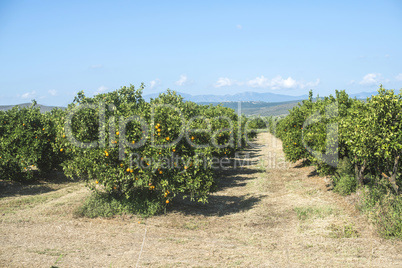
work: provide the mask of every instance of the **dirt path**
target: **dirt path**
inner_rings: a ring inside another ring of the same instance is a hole
[[[81,183],[66,183],[62,185],[49,185],[43,188],[43,193],[10,195],[0,198],[0,267],[112,267],[140,267],[329,267],[402,267],[402,242],[381,239],[376,234],[373,227],[342,198],[326,190],[325,179],[315,176],[314,168],[285,164],[280,142],[269,134],[261,133],[257,141],[257,147],[244,152],[254,164],[245,169],[227,170],[220,183],[220,190],[212,195],[208,204],[202,205],[176,199],[166,215],[152,217],[145,220],[135,217],[118,217],[111,219],[90,219],[74,218],[71,213],[89,193]]]

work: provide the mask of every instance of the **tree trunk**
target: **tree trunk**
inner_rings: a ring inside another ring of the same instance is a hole
[[[355,171],[354,169],[355,173],[355,178],[357,182],[358,185],[363,185],[363,180],[360,180],[359,167],[359,165],[357,163],[357,156],[354,157],[355,161],[354,167]]]
[[[384,178],[388,179],[396,193],[398,194],[399,187],[398,186],[396,183],[397,168],[400,156],[399,154],[395,159],[393,170],[391,176],[387,176],[385,173],[381,173],[381,174]]]
[[[364,185],[364,173],[367,163],[365,159],[364,162],[362,166],[361,165],[360,169],[358,173],[358,184],[360,185]]]

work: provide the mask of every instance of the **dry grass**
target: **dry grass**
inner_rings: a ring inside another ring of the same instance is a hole
[[[174,200],[167,214],[143,219],[136,216],[122,216],[109,219],[95,219],[73,218],[73,211],[89,193],[80,183],[65,182],[61,184],[48,185],[43,193],[36,191],[25,193],[23,188],[14,196],[11,185],[0,201],[0,236],[0,267],[7,267],[124,267],[135,267],[144,241],[143,251],[138,263],[139,267],[326,267],[402,267],[402,242],[385,240],[379,238],[364,218],[343,198],[327,190],[325,178],[313,176],[313,168],[285,164],[280,142],[267,133],[260,133],[258,141],[259,147],[248,150],[255,165],[243,170],[228,170],[220,183],[220,190],[212,195],[208,204],[202,205],[179,199]]]

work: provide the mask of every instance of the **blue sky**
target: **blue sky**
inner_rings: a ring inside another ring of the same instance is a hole
[[[307,94],[310,88],[322,96],[333,93],[335,89],[345,89],[350,93],[376,90],[381,83],[387,88],[402,89],[402,1],[395,0],[373,1],[176,1],[15,1],[1,0],[0,5],[0,105],[29,102],[34,98],[40,103],[48,105],[66,105],[71,102],[78,91],[83,90],[88,95],[111,91],[124,85],[146,83],[144,94],[164,91],[168,88],[190,94],[232,94],[245,91],[268,92],[291,95]]]

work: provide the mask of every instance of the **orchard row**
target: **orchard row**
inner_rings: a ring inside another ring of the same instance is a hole
[[[55,169],[62,169],[67,177],[84,179],[89,187],[97,191],[105,191],[113,197],[140,200],[157,204],[168,204],[175,195],[180,194],[206,203],[208,194],[213,191],[216,184],[214,163],[234,156],[235,152],[245,146],[249,138],[256,134],[247,130],[247,118],[238,115],[231,109],[220,106],[204,105],[183,101],[182,97],[169,90],[147,103],[142,97],[143,85],[137,90],[133,86],[124,87],[113,92],[87,97],[80,91],[66,110],[57,109],[41,114],[39,108],[34,107],[21,109],[17,107],[5,112],[0,112],[0,175],[1,179],[22,180],[32,179],[36,173],[45,172]],[[167,166],[163,159],[168,159],[173,155],[181,160]],[[198,163],[195,159],[203,159],[203,164]],[[136,161],[132,161],[132,155],[136,155]]]
[[[305,159],[317,166],[318,171],[324,174],[334,174],[340,162],[346,159],[355,167],[353,171],[358,185],[363,185],[366,177],[385,179],[397,193],[402,185],[401,170],[399,163],[402,152],[402,93],[396,94],[391,90],[387,90],[381,87],[375,95],[365,101],[350,98],[344,91],[336,91],[336,95],[314,100],[311,91],[309,98],[290,110],[290,114],[284,118],[277,120],[270,118],[270,131],[282,140],[284,150],[287,160],[294,162],[301,159]]]

